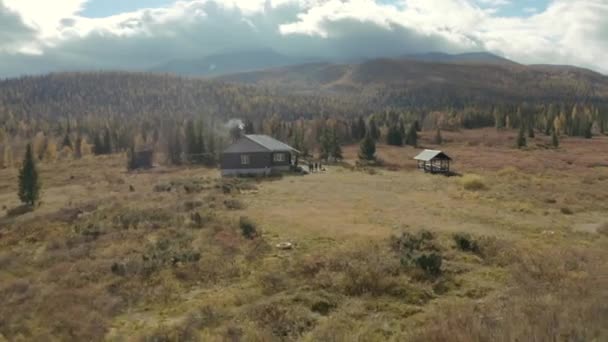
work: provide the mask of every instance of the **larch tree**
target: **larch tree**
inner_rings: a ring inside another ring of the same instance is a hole
[[[40,195],[40,189],[41,187],[33,153],[31,144],[27,144],[26,151],[22,165],[22,166],[19,172],[19,187],[18,196],[23,203],[33,207],[38,200]]]

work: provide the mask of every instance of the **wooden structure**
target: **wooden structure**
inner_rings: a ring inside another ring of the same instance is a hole
[[[450,164],[452,160],[448,155],[441,151],[435,150],[425,150],[414,158],[417,162],[418,168],[426,172],[435,173],[443,173],[445,174],[450,172]]]
[[[300,152],[292,147],[266,135],[244,135],[227,148],[221,155],[220,165],[222,174],[224,176],[261,175],[267,175],[291,170],[292,164],[295,160],[294,156],[297,156]]]

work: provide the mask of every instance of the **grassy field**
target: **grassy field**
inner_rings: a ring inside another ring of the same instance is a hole
[[[327,172],[262,180],[223,180],[216,169],[159,167],[147,172],[126,173],[124,156],[95,157],[40,165],[43,184],[42,204],[36,211],[17,215],[17,170],[0,170],[0,341],[54,340],[165,341],[483,341],[546,340],[599,341],[608,338],[608,145],[608,138],[563,139],[558,150],[547,148],[549,137],[535,138],[526,150],[513,149],[515,133],[487,130],[444,132],[445,145],[438,147],[429,143],[434,133],[422,134],[421,146],[443,149],[455,159],[454,167],[461,177],[430,176],[417,171],[411,159],[419,149],[379,146],[378,154],[386,166],[378,168],[355,168],[356,146],[344,147],[346,164],[327,167]],[[280,250],[276,244],[291,241],[293,250]],[[258,233],[246,235],[244,229],[254,225]]]

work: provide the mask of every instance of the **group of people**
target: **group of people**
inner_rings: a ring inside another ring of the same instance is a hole
[[[325,171],[325,169],[322,165],[321,162],[313,162],[315,163],[309,162],[308,166],[309,168],[309,172],[313,173],[314,172],[318,172]]]

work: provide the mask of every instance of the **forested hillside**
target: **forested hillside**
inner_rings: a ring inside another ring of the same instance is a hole
[[[0,81],[0,166],[13,164],[13,154],[20,153],[26,141],[34,141],[34,149],[39,158],[55,159],[57,155],[107,154],[128,149],[136,145],[178,156],[183,151],[192,154],[208,154],[211,162],[229,135],[228,122],[233,119],[243,120],[249,131],[272,135],[304,151],[320,150],[325,155],[339,144],[359,142],[368,130],[374,130],[374,139],[396,144],[408,143],[407,134],[422,129],[456,130],[463,128],[495,127],[499,129],[519,129],[532,136],[536,132],[589,137],[605,133],[608,127],[608,82],[605,76],[585,70],[565,67],[432,63],[406,61],[376,60],[357,65],[312,64],[228,77],[218,80],[187,78],[157,74],[106,72],[98,73],[65,73]]]
[[[589,70],[571,67],[547,66],[526,66],[513,63],[430,62],[408,59],[397,60],[391,59],[377,59],[358,64],[345,65],[327,64],[313,64],[225,76],[222,80],[240,83],[271,86],[299,92],[314,91],[363,95],[370,101],[380,105],[419,108],[455,107],[506,104],[516,105],[525,102],[540,104],[553,103],[608,103],[608,77]]]

